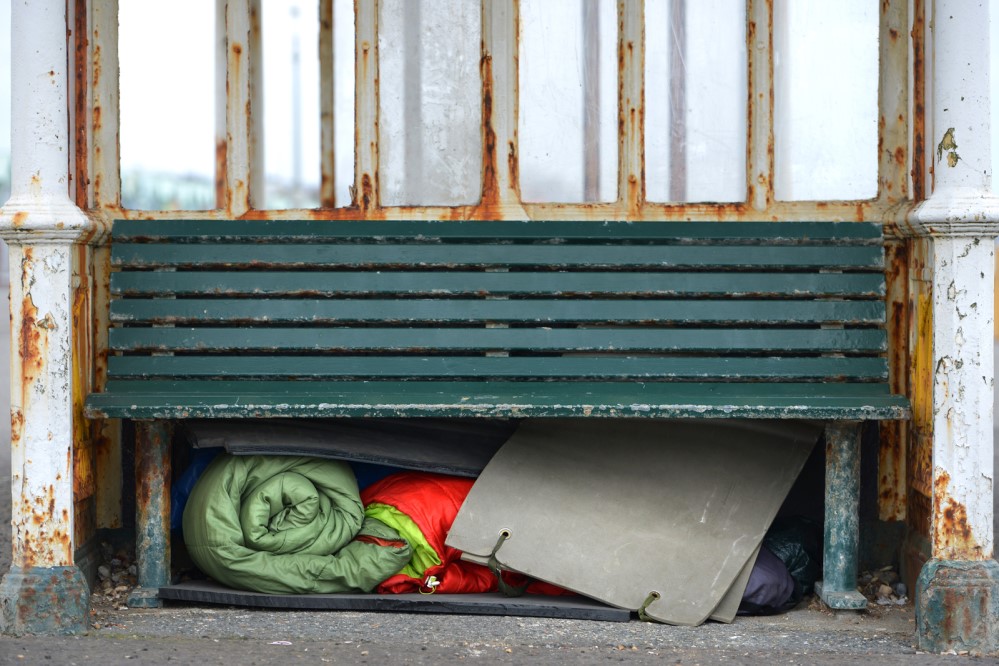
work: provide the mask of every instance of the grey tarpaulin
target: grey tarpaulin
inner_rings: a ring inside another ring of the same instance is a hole
[[[501,543],[496,557],[502,565],[621,608],[637,610],[655,593],[645,612],[654,619],[673,624],[696,625],[713,615],[736,581],[745,570],[822,430],[819,424],[795,421],[642,421],[542,420],[525,422],[486,467],[467,498],[446,541],[478,562],[489,556],[502,533],[510,537]]]

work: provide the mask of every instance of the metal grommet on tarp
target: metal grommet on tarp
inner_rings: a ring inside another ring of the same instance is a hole
[[[499,536],[487,560],[487,566],[497,579],[499,589],[506,597],[518,597],[523,595],[528,587],[529,583],[525,583],[519,586],[513,586],[504,581],[502,574],[504,570],[497,557],[497,553],[504,543],[511,537],[511,531],[505,528],[499,531]]]
[[[656,622],[657,620],[647,614],[647,608],[654,602],[661,598],[661,594],[659,592],[652,590],[637,611],[639,619],[646,622]]]

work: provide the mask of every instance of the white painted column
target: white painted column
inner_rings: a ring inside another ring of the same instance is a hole
[[[13,565],[0,586],[5,633],[64,633],[86,629],[87,587],[74,563],[73,442],[73,340],[74,272],[80,270],[79,245],[95,239],[97,227],[69,198],[71,145],[68,112],[67,16],[65,0],[36,0],[12,3],[12,196],[0,211],[0,235],[10,246],[10,282],[12,329],[11,380],[13,531]]]
[[[931,559],[921,571],[917,592],[917,633],[922,649],[937,651],[951,648],[990,651],[999,648],[999,567],[993,560],[993,316],[994,239],[999,231],[999,204],[991,192],[991,166],[989,5],[985,0],[936,0],[930,22],[932,52],[926,68],[931,96],[926,126],[932,139],[932,193],[909,217],[914,234],[931,238],[932,297],[933,437],[933,491],[931,531]]]
[[[993,240],[999,232],[999,202],[991,194],[991,144],[989,78],[989,14],[987,1],[937,0],[932,26],[933,54],[929,71],[933,71],[931,115],[926,122],[933,140],[933,193],[919,205],[910,218],[914,233],[932,238],[933,309],[933,363],[934,473],[933,556],[946,559],[984,560],[993,555],[992,401],[993,383]]]

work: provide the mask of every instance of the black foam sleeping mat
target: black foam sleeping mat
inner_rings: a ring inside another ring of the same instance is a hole
[[[299,610],[370,611],[382,612],[517,616],[621,622],[629,621],[632,615],[630,611],[609,606],[582,596],[559,596],[525,595],[518,597],[507,597],[499,593],[469,594],[400,594],[392,595],[370,594],[268,594],[231,589],[213,581],[196,580],[159,588],[159,598],[164,600],[276,609]]]
[[[481,419],[318,419],[313,420],[249,419],[245,420],[190,420],[182,423],[191,445],[197,448],[223,447],[234,455],[303,455],[377,464],[476,478],[492,457],[517,428],[516,421]]]

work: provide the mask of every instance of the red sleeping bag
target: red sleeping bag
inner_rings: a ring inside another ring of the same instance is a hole
[[[405,573],[395,574],[381,583],[374,591],[381,593],[437,592],[442,593],[479,593],[499,590],[496,577],[486,566],[460,560],[461,551],[445,545],[445,538],[466,496],[474,483],[473,479],[422,472],[408,471],[392,475],[374,483],[360,494],[365,507],[371,504],[387,505],[406,515],[420,531],[429,547],[436,553],[441,563],[424,570],[421,579]],[[572,594],[558,587],[535,580],[527,589],[527,593],[556,595]],[[506,572],[503,580],[514,586],[523,585],[528,579],[522,575]]]

